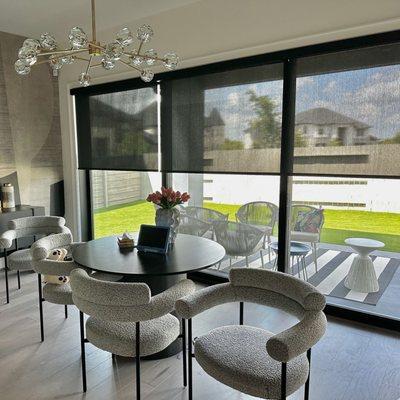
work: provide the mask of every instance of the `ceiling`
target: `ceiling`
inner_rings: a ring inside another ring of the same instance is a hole
[[[61,38],[66,37],[68,30],[74,26],[79,26],[88,32],[91,28],[90,21],[91,4],[90,0],[0,0],[0,31],[32,37],[38,37],[45,30]],[[96,15],[98,31],[125,25],[125,22],[139,19],[197,2],[197,0],[96,0]]]

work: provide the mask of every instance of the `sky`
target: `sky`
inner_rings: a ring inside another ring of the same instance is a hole
[[[370,133],[381,139],[391,137],[400,131],[400,65],[394,65],[312,76],[297,78],[296,113],[318,107],[324,107],[340,113],[370,125]],[[226,125],[225,130],[227,138],[236,139],[242,138],[250,120],[254,117],[254,111],[248,99],[247,91],[253,90],[259,95],[267,95],[275,102],[277,111],[281,112],[282,105],[281,101],[283,85],[282,81],[271,81],[254,84],[234,86],[207,90],[205,96],[206,106],[205,111],[207,116],[214,106],[219,110]]]

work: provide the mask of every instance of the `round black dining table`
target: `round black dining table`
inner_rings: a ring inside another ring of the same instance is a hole
[[[105,237],[89,241],[74,248],[72,255],[74,260],[79,265],[97,271],[121,276],[120,282],[143,282],[149,285],[152,295],[160,293],[179,282],[187,273],[205,269],[221,261],[225,255],[225,250],[220,244],[205,238],[183,234],[178,234],[174,244],[167,254],[160,254],[148,252],[138,252],[136,248],[130,249],[119,248],[116,236]],[[181,351],[181,343],[178,339],[164,350],[154,355],[144,358],[153,359],[158,359],[174,355]]]
[[[119,248],[116,236],[105,237],[89,241],[78,246],[73,251],[73,259],[79,265],[97,271],[122,276],[121,281],[130,282],[143,282],[148,284],[153,295],[160,293],[177,283],[186,273],[205,269],[221,261],[225,255],[225,249],[216,242],[205,238],[179,233],[173,246],[166,254],[161,254],[149,252],[138,252],[136,248],[130,249]]]

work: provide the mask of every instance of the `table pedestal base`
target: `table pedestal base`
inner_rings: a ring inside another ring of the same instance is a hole
[[[345,280],[344,285],[349,289],[364,293],[368,293],[375,292],[379,291],[379,284],[376,275],[372,260],[368,255],[357,255],[354,259],[351,266],[350,270]]]

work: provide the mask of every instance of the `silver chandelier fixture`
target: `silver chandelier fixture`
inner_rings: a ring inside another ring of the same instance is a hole
[[[141,79],[145,82],[151,82],[155,74],[149,67],[162,63],[167,70],[174,70],[177,66],[180,58],[171,51],[160,58],[154,49],[144,50],[144,45],[150,41],[153,36],[153,29],[148,25],[143,25],[137,30],[136,37],[139,41],[136,49],[129,49],[135,40],[132,33],[127,27],[123,28],[116,34],[116,41],[106,44],[97,41],[95,10],[95,0],[91,0],[92,30],[91,41],[81,27],[73,27],[69,33],[69,49],[60,49],[54,37],[49,33],[43,33],[39,39],[26,39],[18,53],[19,58],[15,63],[15,70],[20,76],[29,74],[32,66],[41,64],[48,63],[53,71],[53,76],[57,76],[62,67],[78,61],[86,61],[86,68],[79,76],[79,83],[83,86],[89,86],[91,79],[90,72],[91,68],[101,67],[107,70],[113,70],[118,62],[132,68],[140,73]]]

